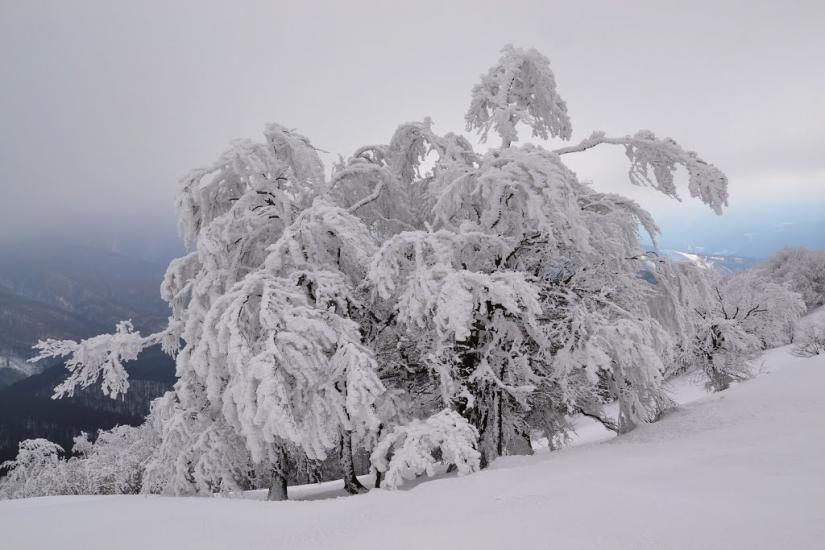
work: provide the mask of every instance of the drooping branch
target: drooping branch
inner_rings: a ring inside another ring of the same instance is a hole
[[[618,433],[618,426],[615,421],[608,417],[603,416],[595,413],[588,412],[583,408],[579,408],[579,413],[588,418],[590,418],[598,422],[610,431]]]
[[[117,323],[116,331],[112,334],[99,335],[82,341],[48,339],[39,341],[34,347],[40,352],[28,361],[34,363],[46,358],[68,357],[64,365],[71,373],[69,377],[55,388],[53,398],[57,399],[67,396],[72,396],[77,388],[85,388],[101,380],[103,393],[114,399],[128,390],[129,386],[128,374],[123,363],[135,360],[143,350],[154,345],[161,344],[168,353],[175,354],[177,336],[171,327],[145,337],[135,330],[130,320]]]
[[[589,150],[601,144],[620,145],[625,147],[625,153],[631,163],[629,178],[634,185],[649,186],[675,199],[680,200],[674,181],[674,174],[677,167],[682,166],[688,173],[688,187],[690,196],[698,198],[713,209],[717,214],[721,214],[723,206],[727,206],[727,177],[715,166],[703,160],[693,151],[686,151],[674,140],[670,138],[659,139],[649,130],[641,130],[632,136],[616,137],[607,137],[604,132],[595,132],[588,138],[575,145],[556,149],[552,151],[558,155]]]

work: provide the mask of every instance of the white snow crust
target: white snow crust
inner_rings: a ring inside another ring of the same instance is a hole
[[[756,363],[760,377],[706,397],[699,382],[685,376],[672,382],[671,393],[683,406],[660,421],[617,438],[583,420],[578,423],[578,439],[565,450],[496,460],[491,468],[470,476],[427,479],[397,491],[377,490],[355,497],[342,497],[341,481],[290,488],[290,502],[265,502],[261,492],[246,493],[238,498],[198,498],[135,496],[48,497],[0,502],[0,547],[19,550],[59,547],[78,550],[219,549],[402,549],[425,548],[704,549],[823,548],[825,528],[825,357],[802,358],[792,355],[790,346],[767,351]]]

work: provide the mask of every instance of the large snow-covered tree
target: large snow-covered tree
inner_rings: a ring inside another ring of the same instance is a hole
[[[237,141],[213,163],[182,178],[177,200],[180,230],[190,253],[170,264],[161,290],[172,311],[167,329],[145,337],[123,322],[115,333],[86,340],[39,343],[40,357],[67,356],[70,375],[56,395],[98,382],[113,397],[129,389],[125,364],[147,346],[161,344],[177,361],[175,389],[154,403],[149,420],[158,443],[142,470],[143,491],[184,494],[234,490],[260,483],[261,471],[271,474],[271,498],[285,498],[289,465],[302,460],[320,460],[337,450],[348,491],[360,491],[351,459],[355,447],[371,450],[374,469],[394,487],[410,476],[433,472],[439,460],[465,474],[503,454],[527,452],[537,434],[557,443],[568,434],[570,414],[584,413],[621,432],[654,420],[671,404],[663,388],[663,375],[676,360],[679,336],[653,305],[659,287],[641,275],[651,264],[638,239],[640,227],[654,238],[658,230],[650,215],[631,199],[594,190],[565,165],[562,157],[604,144],[623,146],[630,162],[630,181],[678,198],[676,170],[686,171],[688,192],[719,213],[727,202],[727,180],[720,171],[671,139],[660,139],[648,130],[614,138],[597,131],[577,145],[549,149],[532,143],[515,147],[521,129],[530,129],[534,138],[570,140],[573,128],[546,56],[507,45],[498,61],[473,89],[466,122],[484,141],[492,130],[501,137],[501,146],[477,153],[464,135],[434,133],[431,120],[401,124],[387,144],[366,145],[336,164],[329,179],[310,140],[276,123],[266,127],[264,143]],[[607,400],[619,401],[619,419],[608,419],[601,407]],[[671,305],[682,313],[687,304],[671,292]]]

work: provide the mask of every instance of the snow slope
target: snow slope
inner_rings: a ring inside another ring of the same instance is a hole
[[[762,377],[686,405],[659,422],[606,442],[582,445],[557,452],[498,460],[491,469],[466,477],[427,481],[397,492],[379,490],[355,497],[273,503],[247,499],[125,496],[99,497],[54,497],[0,502],[0,548],[20,550],[58,547],[84,549],[360,549],[464,548],[663,549],[780,549],[825,548],[825,357],[797,358],[786,347],[769,351],[760,359]],[[290,489],[291,497],[313,499],[338,494],[336,482]],[[684,380],[679,395],[697,394]]]

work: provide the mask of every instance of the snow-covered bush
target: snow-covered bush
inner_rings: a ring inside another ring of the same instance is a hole
[[[423,474],[430,476],[445,472],[447,466],[455,466],[460,476],[477,470],[480,466],[480,454],[476,449],[477,431],[461,416],[452,410],[446,409],[424,420],[414,420],[407,424],[397,426],[383,437],[373,449],[371,460],[375,469],[384,475],[382,486],[393,489],[414,478]]]
[[[100,430],[95,441],[91,441],[85,432],[74,438],[73,456],[62,456],[64,451],[60,446],[43,439],[32,439],[21,442],[15,459],[6,463],[2,466],[9,471],[5,478],[0,478],[0,498],[23,498],[33,496],[72,494],[136,494],[142,491],[146,465],[158,444],[158,438],[149,422],[139,427],[117,426],[110,430]]]
[[[793,350],[794,354],[803,357],[811,357],[816,355],[825,354],[825,324],[821,323],[810,323],[802,329],[796,336]]]
[[[67,478],[65,463],[60,456],[64,451],[62,447],[45,439],[40,438],[25,440],[19,443],[18,454],[14,460],[7,461],[0,465],[0,469],[7,470],[7,474],[4,478],[0,478],[0,498],[24,498],[38,496],[72,494],[71,483]]]
[[[85,432],[74,439],[73,452],[74,456],[67,461],[67,467],[73,476],[81,475],[84,479],[86,487],[82,492],[88,494],[136,494],[141,492],[146,465],[157,444],[157,434],[153,433],[151,424],[146,424],[138,427],[126,426],[117,426],[110,430],[100,430],[95,441],[91,442]]]
[[[809,310],[825,304],[825,251],[819,250],[809,250],[804,247],[786,247],[764,262],[758,268],[769,280],[781,284],[800,294]]]
[[[781,285],[769,281],[757,270],[751,270],[708,283],[713,287],[706,304],[696,306],[697,324],[695,345],[692,349],[692,356],[703,368],[708,378],[708,385],[715,390],[726,389],[731,382],[744,379],[750,376],[750,367],[747,361],[766,348],[790,343],[793,338],[794,323],[806,311],[800,295]]]

